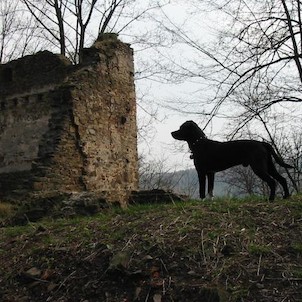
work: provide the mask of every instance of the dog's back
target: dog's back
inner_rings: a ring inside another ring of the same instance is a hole
[[[194,159],[194,163],[199,167],[208,171],[215,172],[221,171],[237,165],[242,165],[247,166],[251,164],[255,161],[263,159],[267,160],[268,153],[266,148],[261,142],[250,140],[239,140],[224,142],[220,142],[208,139],[204,139],[197,144],[193,147]]]

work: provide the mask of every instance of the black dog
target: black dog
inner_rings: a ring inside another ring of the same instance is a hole
[[[276,184],[275,179],[282,185],[284,192],[284,199],[290,196],[287,184],[286,179],[279,174],[276,169],[272,160],[272,155],[278,164],[284,167],[291,168],[293,167],[285,163],[276,153],[271,145],[265,142],[261,142],[253,140],[239,140],[224,142],[220,142],[208,139],[203,132],[194,121],[188,121],[181,125],[179,130],[170,133],[175,139],[187,141],[193,156],[194,164],[198,174],[199,181],[200,195],[201,199],[205,199],[205,188],[206,176],[208,180],[208,192],[211,197],[213,196],[214,180],[214,173],[220,171],[224,170],[237,165],[242,165],[246,167],[250,165],[255,174],[268,184],[270,191],[269,201],[273,201],[275,197]]]

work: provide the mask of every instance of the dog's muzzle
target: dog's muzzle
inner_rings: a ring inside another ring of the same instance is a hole
[[[171,133],[171,134],[173,138],[178,140],[182,140],[182,138],[179,133],[179,131],[174,131],[172,132]]]

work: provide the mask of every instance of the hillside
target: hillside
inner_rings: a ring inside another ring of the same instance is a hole
[[[103,212],[89,217],[85,216],[68,219],[55,219],[45,218],[41,221],[23,226],[8,226],[0,228],[0,301],[62,301],[153,302],[176,301],[184,302],[258,301],[302,301],[302,198],[297,196],[288,201],[279,200],[273,203],[259,200],[235,200],[221,199],[203,202],[199,201],[177,202],[167,204],[135,205],[124,210],[117,208],[104,209]]]

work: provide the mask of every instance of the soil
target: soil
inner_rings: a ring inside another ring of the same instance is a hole
[[[273,203],[256,200],[233,200],[223,199],[203,202],[199,201],[176,202],[161,204],[130,205],[128,209],[104,208],[101,213],[90,216],[76,216],[72,218],[47,218],[21,226],[3,226],[0,230],[0,300],[21,302],[70,301],[145,302],[188,301],[192,302],[255,301],[302,301],[302,197],[297,196],[288,201],[279,200]]]

